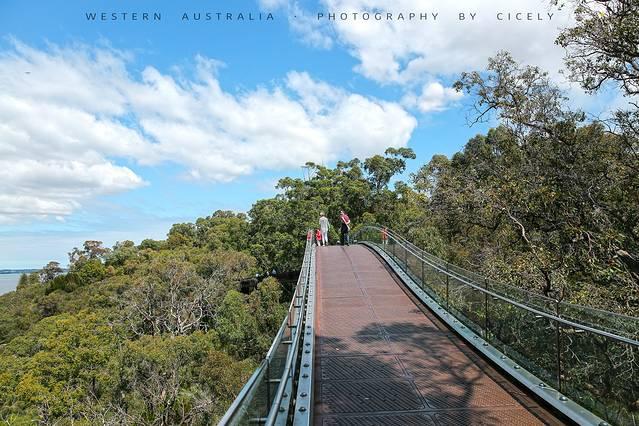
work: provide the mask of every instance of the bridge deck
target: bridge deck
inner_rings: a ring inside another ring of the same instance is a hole
[[[396,425],[400,424],[429,425],[519,425],[562,424],[519,389],[509,382],[479,357],[430,313],[417,305],[395,280],[394,276],[376,256],[363,246],[337,247],[320,247],[317,252],[317,295],[315,381],[314,423],[326,425]]]

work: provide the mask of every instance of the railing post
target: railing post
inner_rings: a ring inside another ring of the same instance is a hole
[[[423,257],[422,255],[421,264],[421,277],[422,289],[426,288],[425,287],[425,281],[424,262]]]
[[[406,274],[409,274],[409,270],[407,260],[408,256],[408,252],[406,247],[404,247],[404,260],[405,270]]]
[[[266,386],[267,400],[265,417],[268,417],[270,409],[272,403],[271,398],[271,385],[270,364],[270,359],[267,358],[266,361],[266,377],[267,375]]]
[[[447,262],[446,265],[446,310],[449,311],[449,267]]]
[[[558,390],[562,393],[562,385],[563,387],[562,378],[561,345],[561,323],[556,320],[556,351],[557,355],[556,358],[557,367],[556,365],[557,371],[557,378]],[[555,300],[556,314],[557,317],[560,317],[560,305],[558,300]]]
[[[484,319],[484,339],[488,341],[488,322],[489,324],[488,315],[488,294],[486,291],[484,294],[484,308],[485,312]],[[485,284],[485,288],[488,292],[488,287],[489,285],[487,277],[484,281]]]
[[[396,241],[397,240],[393,239],[392,250],[392,256],[394,260],[395,258],[395,249]]]

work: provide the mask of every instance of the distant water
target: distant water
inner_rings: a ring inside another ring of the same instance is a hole
[[[0,274],[0,294],[4,294],[9,292],[15,290],[20,278],[21,273],[14,274]]]

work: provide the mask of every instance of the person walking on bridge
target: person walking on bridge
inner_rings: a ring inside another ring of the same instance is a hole
[[[344,244],[349,245],[349,237],[350,225],[351,223],[349,218],[347,214],[342,210],[341,212],[340,210],[341,232],[341,245],[343,246]]]
[[[319,221],[321,234],[321,240],[324,246],[328,246],[328,231],[330,227],[329,221],[328,220],[324,212],[321,212]]]

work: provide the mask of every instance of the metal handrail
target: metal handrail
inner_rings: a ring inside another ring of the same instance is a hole
[[[578,424],[590,424],[606,426],[610,423],[636,425],[639,418],[635,408],[637,385],[639,318],[628,317],[549,299],[556,306],[545,306],[542,299],[530,300],[528,295],[518,292],[514,294],[503,285],[473,273],[468,274],[453,265],[427,253],[385,227],[367,225],[354,232],[354,237],[377,253],[395,270],[411,291],[445,323],[518,382]]]
[[[629,344],[635,346],[639,346],[638,340],[619,335],[582,324],[534,308],[487,289],[468,280],[467,278],[460,274],[451,273],[448,269],[416,253],[410,246],[415,247],[419,250],[425,253],[423,250],[418,248],[390,229],[384,228],[377,225],[367,225],[358,229],[357,232],[361,232],[367,228],[371,228],[381,232],[383,231],[400,243],[403,248],[408,251],[416,257],[440,272],[486,294],[523,309],[536,315],[540,315],[554,321],[556,321],[576,329],[587,331]],[[591,308],[587,308],[603,314],[618,315],[614,313]],[[430,254],[431,256],[447,264],[449,263]],[[550,302],[559,302],[554,299],[547,298]],[[631,319],[637,318],[622,316]],[[581,305],[572,305],[576,307]],[[540,295],[534,296],[545,297]]]
[[[596,313],[614,317],[619,319],[636,320],[637,318],[630,316],[613,312],[606,311],[588,306],[574,303],[569,303],[562,301],[510,284],[499,282],[498,284],[503,287],[512,289],[518,292],[524,293],[536,298],[547,302],[550,304],[558,303],[569,306],[573,308],[581,308]],[[369,228],[377,228],[381,233],[382,229],[395,239],[420,251],[423,255],[427,255],[431,261],[437,261],[440,265],[453,266],[454,268],[466,273],[479,276],[476,272],[471,271],[465,268],[451,263],[427,252],[423,249],[417,246],[395,231],[378,224],[365,225],[359,229]],[[464,275],[456,274],[462,277]],[[456,271],[448,271],[454,273]]]
[[[260,364],[240,391],[231,405],[227,410],[225,414],[222,418],[218,424],[223,425],[229,424],[231,420],[239,410],[242,403],[247,397],[249,392],[253,389],[257,379],[263,370],[266,363],[266,358]]]
[[[486,294],[499,299],[509,304],[516,306],[534,314],[539,315],[551,320],[556,321],[573,328],[584,330],[630,344],[635,346],[639,346],[639,341],[621,336],[602,330],[597,329],[578,323],[570,321],[558,316],[541,311],[529,306],[513,300],[492,291],[486,289],[458,275],[452,274],[438,266],[416,255],[413,250],[404,248],[427,264],[441,272],[448,275],[469,286]]]
[[[281,377],[287,380],[292,379],[295,366],[295,362],[297,359],[299,343],[299,338],[302,328],[302,324],[304,317],[304,309],[300,309],[295,326],[295,333],[296,337],[291,339],[293,343],[292,343],[287,355],[285,366],[284,370]],[[281,380],[276,392],[269,414],[266,421],[266,425],[270,425],[274,424],[276,417],[280,414],[279,410],[283,397],[286,386],[286,380]],[[305,273],[303,291],[303,295],[301,303],[302,307],[305,307],[306,291],[310,276],[309,271],[306,267],[310,268],[310,261],[306,262],[309,259],[305,259],[306,265],[303,266]],[[294,306],[296,297],[294,297],[290,305]]]
[[[293,381],[297,358],[300,338],[303,329],[302,324],[305,317],[306,296],[310,281],[311,258],[313,251],[313,243],[311,239],[307,239],[302,266],[295,290],[286,315],[265,357],[239,393],[220,421],[218,425],[233,425],[237,423],[236,417],[241,414],[242,409],[248,401],[247,400],[259,385],[259,377],[266,370],[268,375],[268,368],[279,345],[283,343],[282,339],[287,329],[292,329],[291,338],[283,370],[278,382],[272,402],[267,401],[268,412],[265,418],[255,419],[259,424],[274,425],[279,417],[288,417],[288,406],[281,410],[280,409],[288,382]],[[269,378],[267,377],[267,387]]]

